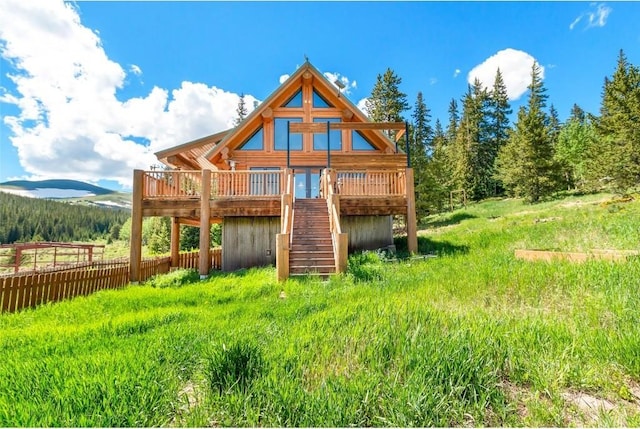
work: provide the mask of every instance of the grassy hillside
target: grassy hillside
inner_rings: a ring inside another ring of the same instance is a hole
[[[328,282],[306,278],[276,283],[274,268],[244,270],[199,281],[194,272],[180,271],[122,291],[109,291],[0,318],[0,426],[524,426],[640,426],[640,259],[619,263],[592,261],[584,264],[523,262],[512,257],[515,248],[582,250],[597,248],[640,250],[640,202],[609,202],[609,196],[597,195],[528,206],[516,200],[489,201],[447,215],[426,219],[419,241],[421,252],[438,254],[436,258],[384,261],[374,253],[351,257],[349,275],[332,277]]]

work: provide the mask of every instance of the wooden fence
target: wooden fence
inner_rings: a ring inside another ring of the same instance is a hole
[[[55,302],[79,296],[85,296],[100,290],[121,288],[129,284],[129,262],[125,260],[106,261],[62,271],[21,273],[11,276],[0,277],[0,312],[13,312],[51,302]],[[144,258],[141,268],[141,282],[155,275],[167,273],[171,270],[170,257]],[[198,268],[199,252],[181,253],[176,267],[185,268]],[[211,269],[221,269],[221,249],[211,249]]]

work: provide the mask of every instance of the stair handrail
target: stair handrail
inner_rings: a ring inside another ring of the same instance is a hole
[[[329,217],[330,230],[332,238],[332,242],[336,269],[336,272],[344,272],[346,269],[348,246],[347,234],[342,232],[340,221],[340,211],[339,206],[340,202],[339,195],[334,192],[334,185],[335,181],[334,175],[337,173],[332,169],[324,169],[323,174],[322,189],[326,199]]]
[[[281,196],[281,229],[280,233],[276,235],[276,264],[278,281],[282,281],[289,277],[289,253],[292,240],[293,210],[293,175],[292,170],[287,168],[284,171],[283,177],[284,181],[283,186],[283,192]]]
[[[290,234],[293,223],[293,175],[290,169],[285,169],[284,179],[285,179],[284,193],[282,195],[281,206],[281,233],[286,234]]]

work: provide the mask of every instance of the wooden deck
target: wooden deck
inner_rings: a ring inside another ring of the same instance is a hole
[[[221,222],[224,217],[257,217],[261,216],[280,217],[282,221],[282,232],[291,227],[285,220],[287,210],[292,210],[291,203],[293,199],[292,179],[293,173],[291,169],[276,170],[222,171],[203,170],[199,171],[176,170],[166,171],[134,171],[131,247],[132,275],[131,280],[136,282],[135,261],[140,260],[142,218],[150,216],[167,216],[173,218],[172,247],[174,249],[179,223],[201,227],[201,244],[205,250],[200,252],[203,258],[200,273],[205,276],[208,271],[206,251],[209,247],[208,225]],[[402,215],[407,217],[410,251],[417,252],[415,208],[413,192],[413,172],[411,168],[401,169],[349,171],[324,169],[320,177],[318,199],[327,200],[328,211],[335,210],[339,216],[369,216]]]
[[[209,203],[210,217],[214,220],[229,216],[281,216],[281,198],[283,193],[286,170],[280,171],[221,171],[211,172]],[[404,170],[377,170],[375,171],[335,171],[336,179],[333,184],[335,194],[341,199],[340,215],[407,215],[406,175]],[[200,219],[202,180],[202,171],[145,171],[142,175],[143,186],[141,206],[143,216],[166,216],[195,219]]]

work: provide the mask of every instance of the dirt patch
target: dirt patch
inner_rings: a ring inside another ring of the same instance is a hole
[[[543,223],[551,222],[563,219],[560,217],[550,217],[548,218],[538,218],[534,219],[533,224]]]
[[[612,200],[609,198],[602,198],[604,199],[599,199],[599,200],[586,202],[579,200],[567,202],[560,204],[560,207],[565,208],[570,208],[579,207],[587,205],[597,205],[605,203]]]
[[[518,416],[521,420],[525,420],[530,415],[529,411],[526,406],[525,402],[525,398],[529,397],[531,393],[529,389],[519,386],[509,381],[502,382],[502,388],[506,394],[508,400],[516,405],[516,412]]]
[[[185,417],[193,410],[201,404],[203,399],[202,395],[202,391],[193,381],[189,380],[178,393],[178,397],[180,402],[180,405],[170,424],[173,427],[181,427],[185,426]]]
[[[626,386],[632,398],[628,399],[611,401],[606,399],[596,397],[585,392],[573,391],[564,392],[560,395],[568,406],[565,409],[565,417],[572,425],[581,426],[593,425],[602,426],[603,422],[607,422],[607,426],[622,427],[628,426],[627,419],[629,415],[637,414],[640,410],[640,387],[636,382],[632,382]]]
[[[635,398],[636,402],[639,402],[640,404],[640,385],[639,385],[636,383],[631,383],[629,387],[629,389],[631,393]]]
[[[598,398],[583,392],[566,392],[561,394],[561,397],[567,402],[577,406],[578,409],[587,414],[594,419],[596,419],[599,413],[611,411],[615,408],[614,404],[607,400]]]
[[[179,391],[179,397],[186,398],[186,403],[181,408],[188,410],[193,408],[198,405],[199,399],[196,394],[196,389],[195,385],[191,380]]]

